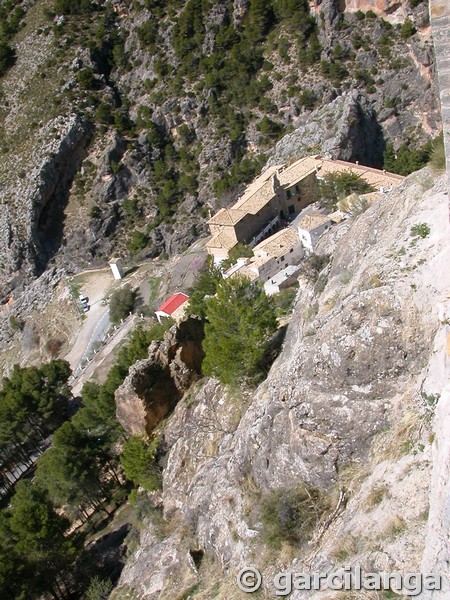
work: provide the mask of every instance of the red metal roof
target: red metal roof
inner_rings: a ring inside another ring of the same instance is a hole
[[[190,298],[184,293],[176,293],[167,300],[158,308],[156,312],[162,312],[166,314],[171,315],[183,304]]]

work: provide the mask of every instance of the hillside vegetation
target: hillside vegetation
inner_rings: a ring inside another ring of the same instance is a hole
[[[356,160],[406,173],[426,162],[430,148],[419,150],[428,140],[430,127],[437,126],[437,105],[434,87],[429,78],[432,61],[431,40],[426,32],[426,16],[420,3],[411,9],[408,26],[396,26],[370,12],[342,13],[332,6],[313,16],[306,0],[243,0],[239,2],[200,0],[158,2],[137,0],[116,11],[112,2],[69,2],[65,0],[40,0],[24,8],[12,0],[2,5],[3,65],[0,149],[4,158],[0,169],[6,183],[0,227],[1,238],[11,238],[0,271],[7,282],[20,265],[26,265],[21,277],[41,273],[53,259],[72,269],[88,262],[101,265],[113,252],[127,258],[176,254],[205,232],[207,212],[233,200],[243,184],[258,174],[279,138],[306,125],[312,112],[328,127],[327,139],[336,134],[337,115],[319,112],[350,91],[357,94],[343,133],[333,150],[334,157]],[[320,152],[325,139],[319,133],[308,146],[291,147],[290,156]],[[38,173],[43,183],[35,184]]]

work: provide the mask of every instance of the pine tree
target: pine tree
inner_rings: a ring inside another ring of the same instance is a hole
[[[258,42],[263,40],[270,30],[274,23],[274,15],[272,5],[270,0],[251,0],[249,12],[249,16],[247,30],[248,36],[253,42]]]
[[[207,297],[213,296],[216,292],[217,286],[222,279],[222,273],[209,259],[202,270],[194,285],[189,292],[189,312],[200,317],[205,318],[206,316],[206,306],[205,302]]]
[[[151,443],[147,444],[139,437],[133,436],[127,442],[124,447],[120,460],[121,464],[128,479],[134,483],[143,487],[148,490],[154,490],[159,488],[160,484],[160,478],[159,471],[155,463],[155,457],[158,445],[158,440],[154,439]]]
[[[247,278],[234,277],[223,281],[218,286],[216,296],[206,301],[206,314],[208,321],[205,327],[205,337],[203,345],[206,354],[203,366],[204,374],[215,376],[225,383],[232,383],[245,376],[256,376],[261,368],[260,362],[277,327],[277,323],[273,301],[267,297],[261,287],[252,283]]]
[[[16,588],[13,596],[1,596],[19,598],[33,598],[41,596],[43,592],[50,592],[55,599],[63,598],[64,594],[64,573],[75,558],[76,550],[72,543],[65,535],[69,522],[55,512],[46,491],[36,485],[29,482],[20,482],[16,487],[16,492],[6,513],[6,521],[2,524],[7,537],[10,555],[6,569],[12,562],[16,562]],[[2,590],[2,583],[0,574],[0,590]]]

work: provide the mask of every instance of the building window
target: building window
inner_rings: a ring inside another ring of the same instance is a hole
[[[288,208],[288,210],[289,214],[293,214],[295,213],[295,209],[294,205],[290,205]]]
[[[295,187],[295,188],[298,194],[299,192],[300,194],[300,189],[298,183]]]
[[[290,251],[290,253],[293,253],[293,248],[291,248]]]
[[[291,198],[292,193],[291,190],[287,190],[287,198]]]
[[[280,262],[284,260],[285,258],[285,256],[283,256],[280,258]]]

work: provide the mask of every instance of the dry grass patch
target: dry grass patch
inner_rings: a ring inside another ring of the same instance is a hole
[[[369,465],[355,462],[349,462],[342,466],[339,473],[339,480],[340,486],[346,490],[350,495],[359,491],[363,482],[370,474],[370,470]]]
[[[391,518],[384,530],[378,537],[378,539],[388,540],[395,538],[399,536],[405,532],[407,528],[407,522],[401,517],[397,515]]]
[[[353,534],[344,534],[335,545],[329,555],[337,561],[337,562],[342,563],[358,554],[360,547],[359,541]]]
[[[261,510],[261,516],[263,525],[262,538],[269,548],[279,550],[284,543],[300,546],[308,542],[316,526],[324,514],[331,506],[330,498],[324,495],[322,491],[304,483],[294,488],[274,490],[262,499]]]
[[[402,597],[404,597],[390,590],[373,591],[365,590],[355,591],[357,590],[350,590],[348,591],[339,591],[331,595],[325,597],[323,600],[389,600]]]
[[[410,410],[405,413],[401,419],[389,432],[388,438],[383,446],[374,456],[377,464],[387,460],[392,462],[398,460],[403,456],[411,451],[416,442],[420,439],[421,430],[425,422],[424,417],[415,410]]]
[[[367,495],[365,500],[365,504],[368,509],[372,510],[382,502],[384,498],[388,496],[388,486],[385,484],[375,484],[371,489]]]

